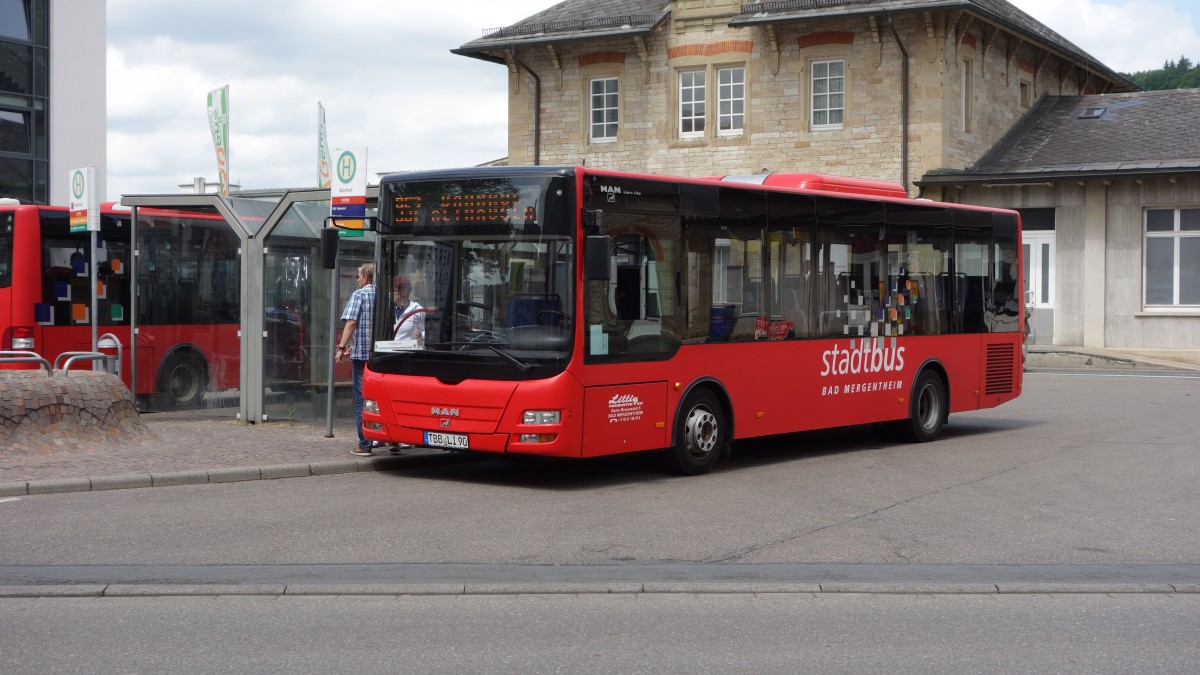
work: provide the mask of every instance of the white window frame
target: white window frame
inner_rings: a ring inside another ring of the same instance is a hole
[[[1144,211],[1143,218],[1143,306],[1146,310],[1195,309],[1200,308],[1200,303],[1192,303],[1184,304],[1181,299],[1183,261],[1182,263],[1183,245],[1186,240],[1192,247],[1200,246],[1200,229],[1182,229],[1182,211],[1197,211],[1196,217],[1200,219],[1200,206],[1176,208],[1149,208]],[[1159,303],[1151,304],[1147,295],[1149,288],[1148,272],[1151,264],[1148,259],[1151,241],[1162,241],[1167,240],[1172,241],[1172,301],[1168,304]],[[1154,211],[1167,211],[1172,213],[1172,230],[1149,231],[1149,214]],[[1190,262],[1200,267],[1200,260]],[[1192,276],[1200,276],[1200,271],[1194,271]]]
[[[679,128],[679,134],[681,138],[699,138],[704,137],[705,133],[707,113],[706,98],[707,68],[697,68],[680,71],[678,76],[679,94],[678,120]],[[685,115],[685,106],[690,106],[690,113]],[[700,107],[700,113],[696,113],[697,102]],[[696,84],[696,76],[700,77],[700,83]],[[691,130],[685,130],[687,126],[691,126]]]
[[[810,122],[812,130],[832,130],[844,128],[846,101],[846,61],[842,59],[824,59],[810,62]],[[831,75],[830,70],[835,65],[840,68],[840,75]],[[826,117],[824,122],[818,122],[818,115],[823,113]],[[839,118],[836,122],[829,121],[835,116]]]
[[[718,99],[717,114],[717,135],[722,136],[736,136],[743,134],[745,123],[745,91],[746,85],[745,76],[746,72],[744,67],[739,66],[717,68]]]
[[[614,76],[590,78],[588,86],[589,104],[589,138],[592,143],[611,143],[617,140],[620,130],[620,103],[619,78]],[[600,93],[596,93],[596,87],[599,83],[604,88]],[[601,116],[601,122],[596,121],[598,112]],[[598,128],[601,133],[597,135]]]

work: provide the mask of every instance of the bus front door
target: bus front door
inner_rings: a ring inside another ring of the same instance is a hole
[[[670,424],[667,419],[667,398],[668,386],[666,381],[634,384],[591,387],[585,389],[584,398],[585,417],[584,421],[582,457],[591,457],[663,448],[668,445]]]

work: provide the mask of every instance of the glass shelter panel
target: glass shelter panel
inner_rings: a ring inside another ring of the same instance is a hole
[[[357,287],[357,271],[360,265],[374,261],[375,232],[355,233],[340,238],[335,289],[332,282],[333,272],[320,267],[319,234],[331,207],[328,199],[293,203],[289,205],[264,241],[263,298],[264,341],[262,355],[263,410],[268,420],[310,421],[324,420],[326,412],[332,351],[342,327],[339,317],[349,296]],[[333,364],[334,386],[334,411],[339,420],[354,420],[351,365],[347,363]],[[243,208],[238,213],[244,218],[254,211]],[[374,216],[375,211],[369,207],[367,215]]]
[[[210,206],[180,210],[149,208],[138,209],[137,238],[137,348],[138,394],[150,394],[147,403],[147,410],[230,407],[237,405],[240,388],[240,347],[241,269],[239,237],[227,221]]]

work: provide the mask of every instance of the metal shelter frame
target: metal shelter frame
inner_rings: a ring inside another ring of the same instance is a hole
[[[131,208],[131,246],[133,250],[130,273],[133,280],[131,287],[130,345],[131,383],[137,383],[137,347],[138,269],[140,253],[137,249],[139,208],[185,209],[212,208],[230,225],[239,240],[240,268],[239,353],[239,394],[238,419],[248,423],[266,421],[264,395],[264,340],[266,336],[264,324],[265,303],[263,290],[265,269],[264,258],[268,251],[265,243],[296,204],[331,200],[329,188],[288,189],[281,196],[259,228],[252,228],[242,221],[229,201],[217,194],[195,194],[131,195],[122,197],[122,204]],[[367,209],[378,207],[378,186],[368,186]],[[314,241],[319,241],[322,224],[304,220]],[[246,340],[245,336],[263,336],[259,339]]]

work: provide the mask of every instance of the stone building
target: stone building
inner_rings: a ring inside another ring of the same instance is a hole
[[[803,172],[840,174],[900,182],[914,195],[1027,210],[1037,252],[1049,236],[1051,264],[1026,268],[1049,277],[1029,280],[1037,307],[1035,340],[1063,345],[1159,350],[1200,359],[1200,302],[1185,289],[1200,287],[1200,254],[1191,248],[1187,204],[1198,204],[1195,165],[1165,177],[1108,176],[1101,165],[1085,176],[1073,176],[1071,191],[1060,181],[1008,177],[1003,162],[988,165],[996,170],[982,175],[979,164],[1044,108],[1065,101],[1141,100],[1137,86],[1005,0],[776,0],[742,4],[735,0],[566,0],[511,26],[492,30],[453,51],[505,66],[509,82],[509,162],[513,164],[573,164],[686,176]],[[1125,230],[1143,223],[1145,199],[1175,208],[1176,280],[1169,306],[1143,292],[1145,256],[1140,235],[1131,240]],[[1118,209],[1124,221],[1115,228],[1105,224],[1115,209],[1102,207],[1114,186],[1125,190]],[[1132,246],[1138,250],[1111,262],[1106,252]],[[1149,195],[1145,180],[1164,186]],[[1141,320],[1167,313],[1169,321]],[[1122,132],[1156,133],[1145,127]],[[1043,143],[1055,146],[1054,132]]]

